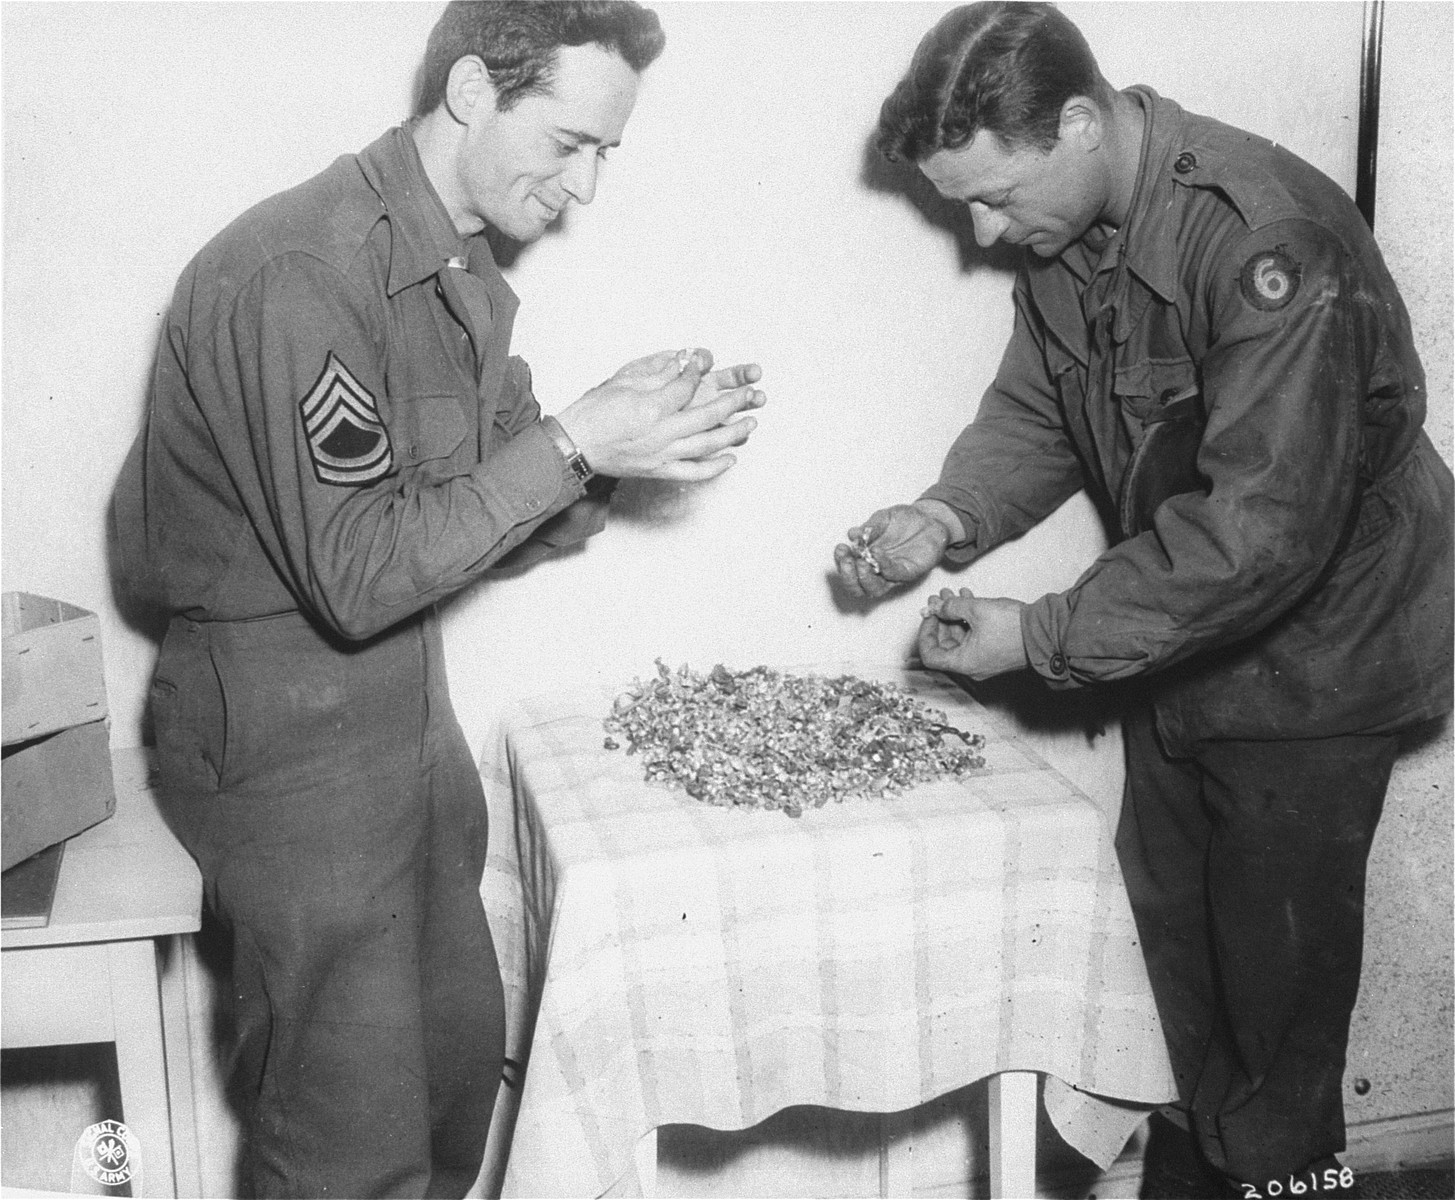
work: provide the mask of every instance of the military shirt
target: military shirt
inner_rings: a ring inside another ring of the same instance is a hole
[[[595,486],[588,496],[541,425],[526,363],[508,352],[517,299],[497,269],[484,235],[462,240],[427,178],[408,128],[398,127],[304,183],[248,210],[202,249],[180,277],[165,321],[142,430],[119,480],[112,511],[122,568],[131,590],[167,612],[204,620],[239,620],[299,610],[346,639],[368,638],[469,583],[491,566],[514,563],[591,535],[604,525],[606,501]]]
[[[1141,678],[1154,685],[1159,728],[1170,747],[1205,737],[1286,738],[1380,731],[1448,711],[1451,703],[1452,480],[1424,431],[1425,382],[1403,303],[1367,227],[1344,191],[1308,164],[1262,138],[1187,112],[1146,87],[1129,89],[1146,116],[1139,172],[1127,222],[1102,247],[1085,239],[1051,261],[1025,255],[1014,285],[1015,326],[995,379],[927,494],[957,510],[968,534],[947,556],[963,563],[1022,533],[1084,486],[1099,507],[1114,542],[1067,591],[1040,597],[1023,611],[1022,632],[1031,666],[1054,688]],[[1130,494],[1149,473],[1172,481],[1150,506]]]

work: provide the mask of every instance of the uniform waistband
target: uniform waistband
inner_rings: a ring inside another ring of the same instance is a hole
[[[442,651],[435,608],[430,606],[369,639],[350,640],[328,629],[299,610],[238,619],[201,619],[181,614],[173,615],[168,630],[183,636],[202,636],[212,645],[255,646],[295,646],[302,650],[316,650],[347,655],[364,654],[404,639],[417,640],[422,636],[427,647]]]
[[[181,614],[175,614],[171,619],[171,625],[192,629],[200,629],[212,627],[260,625],[266,623],[298,624],[312,626],[313,622],[299,610],[292,610],[284,612],[243,618],[222,619],[214,618],[196,618]]]

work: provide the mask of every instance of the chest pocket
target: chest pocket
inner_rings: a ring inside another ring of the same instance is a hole
[[[1156,510],[1167,500],[1178,495],[1207,490],[1207,481],[1197,469],[1197,458],[1206,425],[1206,414],[1191,360],[1169,362],[1144,362],[1117,372],[1116,386],[1126,427],[1134,449],[1123,476],[1116,507],[1123,536],[1132,537],[1152,527]]]
[[[402,468],[418,467],[427,464],[439,468],[445,474],[446,460],[451,460],[464,441],[469,427],[457,398],[452,395],[419,396],[397,404],[390,427],[396,463]]]

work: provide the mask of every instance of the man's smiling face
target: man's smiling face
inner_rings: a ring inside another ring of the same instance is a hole
[[[595,44],[559,48],[552,82],[547,93],[522,97],[509,111],[498,111],[489,95],[466,118],[467,130],[456,165],[457,191],[460,211],[452,213],[463,232],[472,232],[487,223],[516,241],[530,242],[539,238],[570,201],[588,205],[595,194],[598,172],[607,150],[619,144],[637,97],[639,76],[620,56]]]

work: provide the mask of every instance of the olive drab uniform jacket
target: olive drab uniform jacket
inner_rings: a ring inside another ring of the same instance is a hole
[[[1031,666],[1054,688],[1147,676],[1161,734],[1172,753],[1200,738],[1281,739],[1385,731],[1448,711],[1451,705],[1452,479],[1423,429],[1427,391],[1405,308],[1365,222],[1343,191],[1308,164],[1266,140],[1183,110],[1145,87],[1133,90],[1147,117],[1136,191],[1127,223],[1100,250],[1079,242],[1054,261],[1026,257],[1014,284],[1015,328],[995,379],[927,494],[956,508],[968,534],[948,555],[963,563],[1024,532],[1084,486],[1100,508],[1114,542],[1067,591],[1042,597],[1023,610],[1022,630]]]
[[[256,205],[211,241],[184,270],[166,317],[142,431],[125,465],[113,501],[114,536],[128,590],[167,612],[202,620],[236,620],[299,611],[344,639],[368,638],[464,586],[493,565],[519,562],[591,535],[604,525],[606,498],[582,488],[541,426],[526,364],[508,353],[517,299],[496,268],[484,236],[462,240],[426,177],[409,131],[393,128],[358,155],[343,156],[315,178]]]

